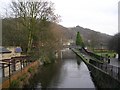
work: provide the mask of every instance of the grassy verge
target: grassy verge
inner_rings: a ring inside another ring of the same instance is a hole
[[[100,52],[95,54],[102,56],[101,55],[104,57],[108,57],[109,56],[111,58],[115,58],[115,57],[117,53],[113,52]]]
[[[16,78],[18,79],[14,80],[11,81],[9,89],[13,90],[14,89],[16,88],[16,90],[19,88],[22,88],[25,84],[29,83],[29,79],[33,77],[33,75],[36,73],[37,69],[36,71],[35,67],[32,67],[28,68],[27,72],[22,75]]]

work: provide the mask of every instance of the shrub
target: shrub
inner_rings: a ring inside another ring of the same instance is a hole
[[[10,88],[18,88],[19,86],[19,82],[20,84],[19,80],[13,80],[10,84]]]
[[[31,66],[28,70],[29,73],[32,73],[33,72],[33,68]]]
[[[25,80],[25,79],[27,76],[26,72],[25,74],[18,79],[21,81]]]

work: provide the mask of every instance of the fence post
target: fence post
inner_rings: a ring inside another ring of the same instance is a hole
[[[102,64],[100,64],[100,68],[102,69]]]
[[[120,68],[118,66],[118,79],[120,82]]]
[[[105,68],[106,70],[107,73],[107,63]]]
[[[22,67],[23,69],[22,64],[22,58],[20,61],[21,66],[21,70],[22,72]]]
[[[111,76],[113,76],[113,67],[111,65]]]
[[[4,70],[5,72],[4,67],[4,62],[2,65],[2,77],[5,77],[5,73]]]

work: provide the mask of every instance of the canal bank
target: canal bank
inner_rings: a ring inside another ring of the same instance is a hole
[[[109,74],[110,73],[106,72],[100,68],[96,67],[95,65],[90,63],[90,58],[87,58],[86,60],[86,56],[79,52],[81,51],[74,49],[71,50],[75,53],[77,54],[75,55],[78,55],[85,63],[88,67],[89,71],[91,71],[91,76],[92,76],[94,81],[98,87],[99,88],[120,88],[120,82]]]
[[[30,88],[36,90],[42,88],[89,88],[96,89],[96,87],[93,81],[92,82],[92,78],[88,69],[84,62],[78,57],[70,50],[68,49],[64,49],[66,50],[63,50],[62,54],[62,58],[55,61],[57,62],[55,63],[44,66],[42,66],[38,69],[38,73],[36,73],[32,79],[30,81],[29,85],[27,85],[23,88]]]
[[[34,76],[35,73],[37,73],[37,68],[39,67],[40,63],[39,61],[35,61],[31,63],[27,66],[21,70],[20,70],[16,72],[8,78],[5,79],[0,86],[1,86],[2,89],[7,88],[22,88],[24,85],[25,84],[29,83],[29,79]]]

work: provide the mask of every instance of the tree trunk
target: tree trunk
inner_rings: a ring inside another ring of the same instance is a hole
[[[32,40],[33,42],[32,37],[32,31],[30,31],[29,34],[28,47],[27,54],[29,54],[31,50]]]

